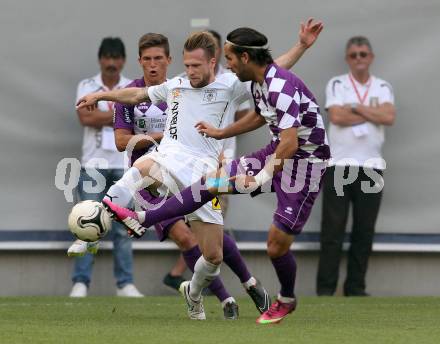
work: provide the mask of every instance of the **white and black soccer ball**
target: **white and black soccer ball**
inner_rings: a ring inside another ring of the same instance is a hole
[[[94,242],[104,237],[111,228],[112,221],[110,216],[104,208],[102,204],[99,202],[91,200],[87,200],[77,203],[72,209],[68,218],[68,225],[71,232],[79,239],[88,242]]]

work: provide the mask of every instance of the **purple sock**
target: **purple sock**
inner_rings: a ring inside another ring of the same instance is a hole
[[[238,277],[242,283],[247,282],[251,277],[251,275],[247,268],[247,267],[242,257],[234,240],[228,235],[224,232],[223,241],[223,260],[229,267]]]
[[[215,197],[205,188],[203,180],[199,180],[198,182],[182,190],[179,195],[176,195],[166,200],[166,202],[159,208],[146,211],[145,220],[142,224],[146,227],[149,227],[157,223],[170,218],[182,216],[193,212]],[[181,196],[182,202],[179,199]],[[196,196],[196,199],[193,197]]]
[[[211,291],[221,302],[232,296],[227,292],[227,291],[219,277],[216,277],[211,283],[208,287]],[[194,267],[196,262],[201,255],[201,251],[197,245],[192,248],[186,251],[182,252],[183,257],[189,269],[194,273]]]
[[[294,287],[295,283],[297,266],[295,258],[292,252],[288,251],[286,254],[280,257],[272,259],[271,260],[276,272],[281,285],[280,295],[284,297],[294,298]]]
[[[190,249],[182,252],[182,255],[188,268],[192,271],[190,272],[194,272],[194,267],[196,262],[199,258],[201,256],[201,252],[198,246],[198,244]]]
[[[231,296],[225,288],[220,278],[216,277],[211,283],[208,288],[219,300],[221,302],[222,302]]]

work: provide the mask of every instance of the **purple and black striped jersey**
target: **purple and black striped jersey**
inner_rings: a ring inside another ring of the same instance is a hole
[[[330,151],[323,122],[318,105],[315,98],[302,81],[294,74],[274,64],[269,64],[266,69],[264,81],[262,85],[256,82],[252,82],[251,89],[255,104],[256,111],[265,118],[268,124],[274,140],[279,139],[279,133],[284,129],[296,127],[298,135],[298,149],[294,158],[304,158],[310,161],[319,160],[326,160],[330,158]]]

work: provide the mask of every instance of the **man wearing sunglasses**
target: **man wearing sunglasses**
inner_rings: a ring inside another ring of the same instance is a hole
[[[382,175],[386,165],[381,153],[381,148],[384,141],[384,126],[392,125],[395,118],[394,98],[391,84],[370,74],[369,67],[375,58],[369,40],[361,35],[349,39],[346,45],[346,61],[349,67],[349,73],[332,78],[327,85],[326,94],[326,107],[329,117],[329,139],[332,156],[332,160],[324,178],[323,197],[323,207],[321,229],[321,245],[317,281],[317,295],[333,295],[337,286],[340,262],[349,208],[352,204],[353,222],[347,259],[347,274],[343,291],[345,296],[368,296],[365,290],[365,277],[369,258],[371,251],[376,222],[382,195],[383,180]]]

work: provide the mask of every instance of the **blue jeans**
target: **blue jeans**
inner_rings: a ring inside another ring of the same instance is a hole
[[[111,230],[107,235],[113,242],[114,275],[116,280],[117,287],[120,288],[128,284],[133,283],[133,265],[132,242],[122,224],[113,221]],[[90,181],[93,188],[99,186],[96,180],[87,174],[83,167],[81,170],[78,188],[78,195],[80,200],[94,200],[101,201],[108,189],[113,183],[121,178],[124,172],[123,169],[96,169],[105,178],[105,185],[104,190],[97,192],[88,192],[84,190],[84,182]],[[91,278],[92,269],[94,261],[94,255],[87,252],[85,256],[75,258],[74,270],[72,276],[72,283],[81,282],[89,286]]]

